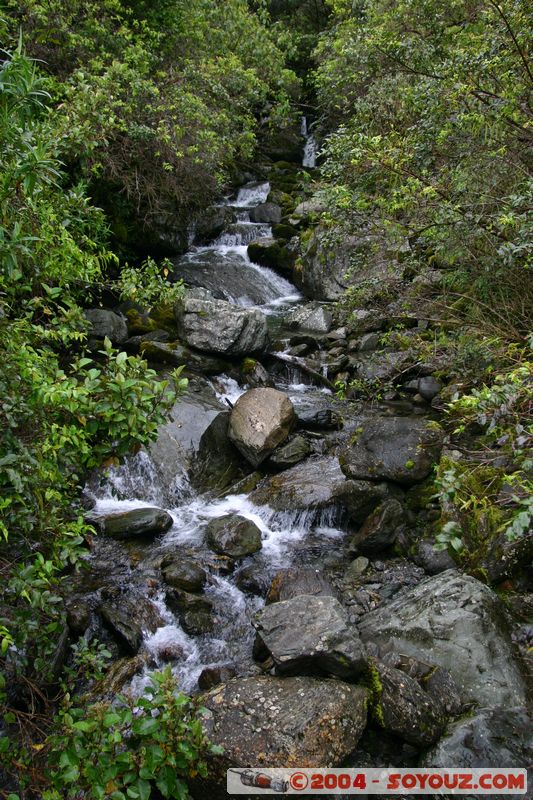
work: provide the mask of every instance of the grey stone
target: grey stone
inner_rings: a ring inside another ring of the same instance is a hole
[[[323,305],[310,303],[297,309],[287,316],[285,322],[290,329],[313,332],[322,334],[329,332],[333,323],[333,317],[329,309]]]
[[[228,515],[211,520],[206,529],[208,543],[211,549],[220,554],[235,558],[241,558],[259,551],[262,547],[261,540],[261,531],[252,521],[238,515]]]
[[[184,299],[176,305],[176,319],[180,336],[191,346],[203,352],[224,354],[228,356],[244,355],[265,350],[268,339],[267,323],[264,314],[258,310],[234,305],[225,301],[209,298],[206,292],[188,291]]]
[[[271,465],[280,469],[286,469],[300,462],[308,456],[311,452],[311,447],[308,441],[301,436],[293,436],[293,437],[274,451],[270,457],[269,462]]]
[[[328,596],[335,596],[335,592],[331,584],[320,571],[307,567],[284,568],[277,572],[272,581],[266,599],[267,604],[288,600],[301,595]]]
[[[338,600],[329,596],[299,595],[291,599],[268,605],[253,616],[253,623],[264,646],[272,657],[277,672],[281,674],[295,674],[313,671],[345,677],[354,677],[364,670],[366,655],[355,628],[351,626],[344,610]]]
[[[105,622],[118,639],[134,655],[139,649],[143,640],[144,632],[154,633],[157,628],[165,624],[156,605],[146,597],[118,594],[103,601],[98,610]]]
[[[292,266],[296,256],[280,241],[271,237],[264,237],[251,242],[250,243],[247,250],[248,256],[252,262],[272,269],[286,276],[290,277],[292,272]]]
[[[111,310],[94,308],[84,312],[85,318],[89,321],[90,325],[89,336],[98,339],[103,339],[107,336],[114,344],[119,344],[125,342],[128,337],[128,332],[127,323],[124,317],[118,315]]]
[[[452,765],[458,769],[511,767],[528,768],[533,762],[533,718],[531,710],[524,707],[505,706],[479,710],[474,715],[457,721],[450,726],[446,734],[433,748],[423,755],[419,764],[422,767],[448,767]]]
[[[167,555],[162,563],[162,572],[164,580],[169,586],[191,592],[198,592],[202,590],[207,578],[207,574],[204,569],[191,559],[183,558],[178,555]]]
[[[418,387],[418,392],[426,401],[431,402],[436,395],[438,395],[442,388],[442,383],[437,379],[432,376],[419,378]]]
[[[201,691],[207,691],[215,686],[225,683],[235,677],[236,673],[235,667],[231,665],[221,665],[223,666],[207,667],[202,670],[198,679],[198,686]]]
[[[268,505],[276,511],[289,511],[321,509],[339,506],[346,510],[355,520],[364,519],[389,492],[387,485],[366,481],[347,481],[340,468],[338,460],[333,457],[321,457],[308,459],[272,478],[265,479],[249,497],[257,505]]]
[[[385,479],[408,485],[420,482],[429,475],[441,452],[444,436],[442,429],[437,423],[410,417],[377,417],[363,419],[351,443],[344,447],[339,458],[342,470],[348,478],[377,480]]]
[[[267,202],[250,209],[250,219],[252,222],[261,223],[277,224],[281,222],[282,214],[280,206],[271,202]]]
[[[149,536],[153,537],[165,533],[173,524],[172,517],[166,511],[156,508],[139,508],[127,511],[110,514],[96,518],[96,522],[104,534],[116,540],[125,540],[133,538]]]
[[[352,539],[351,546],[357,552],[367,555],[372,555],[392,545],[396,538],[398,530],[404,521],[405,515],[404,506],[396,499],[392,498],[380,504],[365,521]]]
[[[435,743],[445,730],[448,718],[428,693],[424,691],[418,682],[405,673],[372,660],[371,669],[378,678],[380,688],[374,711],[374,717],[378,724],[385,730],[398,736],[405,741],[418,747],[427,747]]]
[[[250,389],[238,399],[231,413],[229,431],[229,436],[239,450],[255,468],[272,453],[276,447],[286,440],[296,420],[294,409],[289,397],[282,392],[272,388]]]
[[[525,695],[524,682],[514,656],[501,604],[494,592],[472,577],[450,570],[423,581],[415,587],[401,592],[391,601],[364,616],[359,625],[362,640],[389,647],[393,650],[448,669],[459,688],[463,702],[473,701],[483,706],[524,705]]]

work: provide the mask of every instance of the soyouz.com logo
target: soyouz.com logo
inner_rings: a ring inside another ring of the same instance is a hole
[[[450,795],[467,795],[475,791],[477,795],[525,795],[527,791],[527,770],[518,768],[476,769],[433,768],[391,769],[317,769],[244,768],[227,770],[227,794],[282,794],[287,795],[324,794],[367,795],[385,793],[403,795],[431,795],[436,793]]]

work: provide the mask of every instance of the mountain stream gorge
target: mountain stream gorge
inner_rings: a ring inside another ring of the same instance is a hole
[[[381,323],[362,311],[359,328],[337,327],[333,304],[305,297],[289,275],[252,261],[249,247],[273,247],[272,228],[282,221],[267,179],[251,179],[215,210],[225,223],[210,243],[201,242],[173,261],[174,275],[189,287],[178,315],[179,346],[163,330],[146,334],[141,350],[163,372],[183,360],[190,369],[188,387],[179,398],[156,443],[88,482],[85,499],[98,534],[92,538],[85,570],[70,577],[67,602],[71,629],[105,642],[115,659],[99,691],[109,696],[128,689],[140,695],[154,670],[170,665],[184,693],[202,693],[210,739],[224,747],[224,755],[212,761],[208,782],[192,788],[197,797],[224,795],[225,768],[236,766],[526,766],[528,735],[525,680],[519,650],[520,631],[490,587],[460,571],[448,553],[433,550],[431,500],[423,500],[426,482],[446,442],[434,399],[440,388],[431,374],[406,374],[406,392],[354,401],[336,396],[335,383],[348,362],[363,371],[389,367],[393,356],[380,341]],[[303,122],[304,167],[314,167],[316,145]],[[144,335],[130,332],[125,347],[138,348]],[[251,439],[265,428],[262,446]]]

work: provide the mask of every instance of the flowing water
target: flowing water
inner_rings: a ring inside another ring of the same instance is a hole
[[[251,569],[267,586],[277,571],[293,564],[312,565],[334,556],[345,534],[337,526],[340,519],[336,510],[278,512],[269,507],[254,505],[246,494],[234,494],[218,499],[197,493],[189,483],[186,465],[178,466],[165,485],[148,452],[142,451],[118,468],[111,470],[104,484],[92,492],[97,516],[153,504],[167,509],[173,520],[173,527],[147,550],[136,571],[149,570],[165,554],[179,552],[205,566],[213,556],[205,545],[205,528],[211,519],[233,512],[253,521],[261,530],[262,551],[239,562],[234,573],[227,575],[211,569],[205,595],[213,604],[215,623],[213,633],[190,636],[167,605],[162,590],[150,599],[156,603],[164,624],[153,633],[145,633],[143,648],[149,655],[150,666],[132,681],[132,689],[140,692],[148,679],[150,670],[163,664],[162,654],[172,649],[181,655],[171,664],[181,687],[190,692],[197,690],[198,677],[203,668],[231,663],[240,675],[253,672],[252,649],[254,633],[249,617],[265,602],[260,597],[245,593],[238,586],[240,573]],[[269,183],[253,183],[240,189],[236,198],[226,202],[237,214],[239,220],[208,247],[194,248],[178,263],[183,275],[194,275],[200,285],[223,293],[226,298],[240,305],[258,307],[279,324],[285,313],[302,299],[293,285],[275,273],[251,262],[246,251],[247,241],[271,235],[270,226],[250,221],[250,210],[265,201],[270,191]],[[296,369],[281,372],[276,385],[289,394],[297,410],[306,406],[326,405],[328,391],[309,384]],[[246,389],[233,378],[221,375],[212,379],[213,398],[218,398],[221,410],[227,409],[226,400],[233,404]],[[125,571],[126,580],[133,579],[131,571]]]

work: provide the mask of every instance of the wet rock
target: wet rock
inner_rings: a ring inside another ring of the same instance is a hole
[[[296,435],[284,444],[276,449],[269,458],[270,465],[280,469],[285,469],[295,465],[305,459],[311,452],[311,447],[308,441],[301,436]]]
[[[241,371],[243,378],[249,388],[256,388],[273,387],[274,383],[268,372],[262,364],[256,360],[251,358],[245,358],[241,366]]]
[[[322,334],[330,332],[333,322],[333,318],[331,313],[328,308],[323,305],[316,303],[308,303],[289,314],[285,321],[288,327],[293,330],[306,331]]]
[[[410,417],[376,417],[361,420],[360,426],[349,444],[343,448],[339,458],[342,470],[348,478],[376,480],[385,479],[408,485],[419,482],[429,475],[440,454],[443,443],[443,432],[440,426],[436,423]]]
[[[201,592],[204,586],[207,578],[207,572],[194,561],[182,558],[178,555],[167,555],[162,563],[162,572],[164,581],[170,586],[190,592]]]
[[[282,214],[280,206],[271,202],[267,202],[250,209],[250,221],[257,223],[277,224],[281,222]]]
[[[342,426],[342,418],[338,413],[331,409],[322,409],[318,410],[312,409],[299,409],[297,415],[299,427],[300,426],[310,430],[339,430]]]
[[[269,580],[263,568],[254,564],[250,564],[239,570],[235,575],[235,584],[240,590],[256,596],[265,597],[269,587]]]
[[[457,768],[498,768],[502,766],[529,767],[533,762],[533,717],[531,711],[524,707],[505,706],[488,709],[481,709],[468,718],[459,720],[450,726],[446,734],[433,748],[423,755],[419,765],[423,767],[448,767],[452,765]]]
[[[225,515],[227,516],[211,520],[206,528],[207,540],[209,547],[218,553],[235,558],[241,558],[259,551],[262,547],[260,529],[250,520],[237,515]]]
[[[372,555],[391,546],[395,540],[399,529],[405,518],[404,506],[397,500],[392,498],[380,504],[365,521],[352,539],[351,546],[357,552],[367,555]]]
[[[277,572],[272,581],[266,599],[266,604],[289,600],[302,595],[325,596],[335,596],[335,592],[332,586],[322,573],[315,569],[304,567],[282,569]]]
[[[268,339],[268,332],[266,319],[263,313],[256,309],[243,308],[221,300],[216,300],[204,290],[193,290],[186,293],[185,297],[176,306],[176,319],[180,336],[191,346],[203,352],[223,354],[227,356],[244,355],[265,350]]]
[[[212,603],[209,599],[202,595],[192,594],[182,591],[170,590],[166,595],[167,603],[172,610],[178,615],[181,625],[186,632],[190,635],[201,635],[212,632],[214,628],[213,607]]]
[[[198,679],[198,686],[201,691],[207,691],[212,688],[228,681],[235,677],[236,671],[232,665],[221,665],[223,666],[207,667],[203,669]]]
[[[92,686],[92,693],[99,697],[105,697],[109,696],[115,699],[116,695],[120,693],[124,686],[132,680],[134,676],[140,673],[145,666],[147,661],[146,654],[139,654],[133,657],[121,658],[111,664],[104,677]]]
[[[115,344],[119,344],[126,341],[128,337],[128,330],[126,320],[111,310],[95,308],[84,311],[84,315],[90,324],[89,337],[100,340],[107,337]]]
[[[338,506],[356,520],[363,520],[389,492],[387,485],[366,481],[351,481],[346,479],[341,470],[337,459],[332,457],[321,457],[309,459],[273,477],[265,479],[249,497],[256,505],[268,505],[276,511],[308,511],[327,508],[334,508]]]
[[[366,710],[367,692],[364,688],[336,681],[304,677],[249,677],[235,679],[199,697],[201,704],[211,713],[203,725],[210,742],[224,746],[223,756],[209,761],[208,773],[213,784],[219,784],[225,793],[226,770],[231,767],[292,767],[335,766],[341,764],[346,756],[355,749],[366,724]]]
[[[295,422],[295,413],[291,401],[283,392],[270,388],[250,390],[240,397],[231,412],[229,431],[229,436],[239,450],[255,468],[270,455],[276,447],[286,440]]]
[[[71,632],[76,635],[82,635],[88,629],[91,619],[91,608],[88,602],[78,598],[65,598],[65,604],[67,615],[67,623]]]
[[[220,235],[227,227],[236,221],[237,217],[235,209],[228,206],[213,206],[204,210],[194,224],[194,243],[198,245],[207,245]]]
[[[524,683],[514,657],[502,607],[498,598],[490,589],[474,578],[450,570],[436,576],[425,579],[415,587],[399,593],[394,599],[365,615],[358,625],[363,641],[389,647],[396,652],[411,656],[443,667],[448,670],[459,687],[463,702],[473,701],[487,706],[524,704],[525,690]]]
[[[349,622],[341,604],[334,597],[310,595],[300,595],[289,600],[277,602],[267,606],[253,616],[253,623],[264,646],[272,658],[277,672],[281,674],[292,674],[318,672],[345,677],[353,677],[361,672],[365,665],[365,652],[356,630]]]
[[[154,633],[157,628],[165,624],[156,605],[145,597],[129,595],[118,595],[104,600],[98,609],[104,621],[121,644],[134,654],[138,651],[142,643],[144,631]]]
[[[141,537],[154,537],[165,533],[173,524],[172,517],[166,511],[156,508],[140,508],[122,512],[114,513],[96,518],[96,522],[106,536],[118,540],[124,540]]]
[[[290,277],[292,273],[292,267],[295,260],[295,254],[290,251],[284,244],[275,238],[266,237],[250,242],[247,249],[248,256],[252,262],[272,269],[281,274]]]
[[[184,473],[188,475],[193,487],[201,491],[212,489],[220,490],[229,486],[242,476],[242,458],[227,437],[230,415],[229,410],[225,411],[212,390],[195,392],[191,383],[188,390],[181,395],[171,410],[169,421],[159,428],[157,440],[149,446],[150,455],[160,476],[162,485],[171,487],[174,481],[182,479]]]
[[[387,731],[396,735],[405,741],[418,747],[427,747],[435,743],[445,730],[448,719],[442,710],[414,679],[405,673],[372,659],[369,667],[376,696],[373,712],[373,716],[378,725]]]

